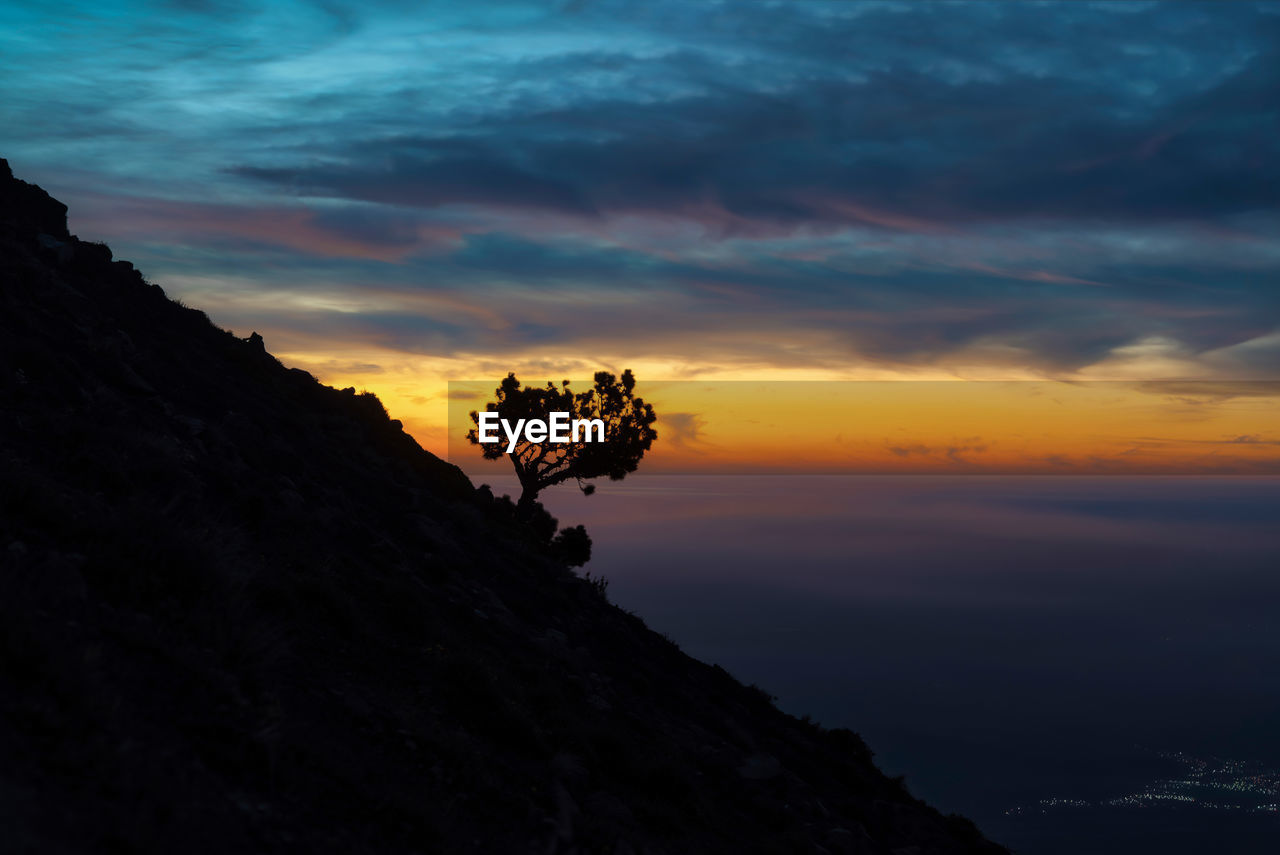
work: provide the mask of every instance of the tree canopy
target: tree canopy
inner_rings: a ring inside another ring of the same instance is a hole
[[[522,489],[518,509],[527,516],[540,491],[573,478],[588,496],[595,488],[587,480],[603,477],[619,481],[635,469],[658,435],[653,425],[657,418],[651,405],[634,395],[635,379],[631,371],[626,369],[619,378],[605,371],[595,373],[592,388],[575,393],[568,382],[522,387],[514,373],[508,374],[495,391],[497,399],[488,403],[485,410],[512,424],[529,419],[550,420],[552,413],[566,412],[572,421],[597,419],[604,423],[603,441],[587,441],[593,434],[587,430],[565,442],[531,441],[522,434],[509,455]],[[480,446],[485,459],[497,459],[507,453],[507,439],[496,443],[481,443],[479,438],[480,412],[472,411],[470,417],[477,426],[468,432],[468,441]]]

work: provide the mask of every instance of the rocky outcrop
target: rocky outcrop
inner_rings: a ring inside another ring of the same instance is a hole
[[[14,178],[8,161],[0,158],[0,227],[27,243],[43,234],[52,240],[62,242],[70,239],[66,223],[67,208],[37,186]]]

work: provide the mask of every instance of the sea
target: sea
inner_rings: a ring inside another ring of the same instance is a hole
[[[697,656],[774,695],[781,710],[861,733],[885,773],[904,776],[910,792],[944,812],[967,815],[991,838],[1024,855],[1109,855],[1113,853],[1270,853],[1280,846],[1280,478],[1183,476],[635,475],[585,496],[569,485],[549,490],[541,499],[563,525],[584,524],[593,540],[593,558],[584,570],[608,580],[608,597]],[[513,490],[511,480],[489,478],[497,493]]]

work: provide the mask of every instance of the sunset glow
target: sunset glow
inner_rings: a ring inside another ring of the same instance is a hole
[[[646,461],[646,470],[673,472],[759,473],[1168,474],[1274,474],[1280,471],[1280,445],[1273,432],[1280,419],[1280,386],[1274,383],[965,382],[680,381],[650,383],[642,392],[659,413],[659,441]],[[493,397],[488,383],[451,383],[449,460],[472,472],[507,474],[502,464],[484,464],[462,437],[471,424],[467,414]]]

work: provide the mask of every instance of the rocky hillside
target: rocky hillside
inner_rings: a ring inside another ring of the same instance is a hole
[[[239,339],[172,300],[104,246],[68,234],[64,207],[0,163],[0,835],[6,852],[946,853],[1000,852],[963,819],[939,815],[875,769],[863,741],[849,731],[828,731],[778,712],[765,694],[689,657],[550,556],[526,529],[501,516],[457,469],[421,450],[372,396],[330,388],[270,357],[259,338]]]

